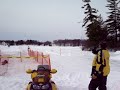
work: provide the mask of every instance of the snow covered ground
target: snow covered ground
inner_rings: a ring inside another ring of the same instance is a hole
[[[88,85],[90,81],[91,66],[92,60],[94,56],[90,51],[82,51],[80,47],[60,47],[54,46],[50,47],[46,46],[30,46],[31,49],[36,50],[41,52],[50,54],[52,68],[58,69],[56,70],[59,71],[55,74],[54,74],[52,79],[56,84],[59,90],[88,90]],[[25,90],[26,86],[30,80],[31,80],[30,75],[26,74],[26,72],[25,72],[28,68],[32,68],[36,69],[36,68],[38,64],[35,60],[29,59],[23,59],[22,63],[20,60],[21,59],[9,59],[8,69],[6,73],[5,74],[0,76],[0,90]],[[118,52],[110,52],[111,56],[110,60],[111,70],[110,75],[109,73],[107,84],[108,90],[120,90],[120,67],[120,51],[116,51]],[[21,51],[24,56],[27,56],[27,50],[28,46],[13,46],[9,47],[5,46],[0,46],[0,49],[2,53],[8,54],[14,56],[18,56],[20,51]],[[0,74],[3,69],[3,67],[0,67]]]

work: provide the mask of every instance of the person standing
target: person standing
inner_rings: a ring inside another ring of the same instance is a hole
[[[110,55],[108,50],[107,49],[107,43],[106,42],[102,42],[101,44],[100,42],[100,47],[99,51],[95,51],[98,53],[94,53],[95,55],[92,65],[91,80],[88,87],[89,90],[96,90],[98,88],[100,90],[107,90],[106,83],[107,85],[107,77],[110,72],[110,66],[109,61]]]

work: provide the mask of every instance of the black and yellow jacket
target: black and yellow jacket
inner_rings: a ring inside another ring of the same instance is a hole
[[[93,74],[97,75],[102,73],[104,75],[102,76],[107,76],[110,72],[110,68],[109,61],[110,55],[108,50],[107,49],[105,50],[101,50],[95,55],[92,65],[93,69],[92,67],[92,74]]]

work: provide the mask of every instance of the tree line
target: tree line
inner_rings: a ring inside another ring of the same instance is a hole
[[[18,41],[10,40],[0,40],[0,44],[4,44],[9,46],[16,45],[45,45],[43,46],[47,45],[51,46],[52,44],[52,42],[48,41],[42,42],[35,40],[16,40]]]
[[[81,26],[85,27],[87,38],[88,36],[88,40],[86,45],[92,46],[96,46],[97,45],[102,41],[107,41],[108,44],[110,48],[119,48],[120,46],[120,7],[119,3],[120,5],[120,0],[107,0],[107,3],[106,8],[108,8],[108,12],[104,12],[107,13],[108,17],[107,16],[106,20],[103,20],[102,16],[97,14],[99,11],[91,6],[90,4],[91,0],[82,0],[85,4],[81,7],[85,10],[84,12],[85,16],[83,20],[83,25]]]
[[[16,40],[18,41],[10,40],[0,40],[0,44],[3,45],[1,44],[10,46],[15,45],[39,45],[40,47],[40,45],[44,46],[48,45],[47,46],[57,45],[55,46],[80,46],[87,40],[73,39],[66,39],[62,40],[61,39],[57,40],[52,41],[54,42],[48,41],[42,42],[35,40]]]
[[[81,46],[82,42],[83,41],[85,40],[75,39],[66,39],[64,40],[54,40],[53,43],[58,46]]]

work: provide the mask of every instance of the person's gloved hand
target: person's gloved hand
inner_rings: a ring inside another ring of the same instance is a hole
[[[98,78],[97,77],[96,75],[92,74],[91,78],[94,79]]]

